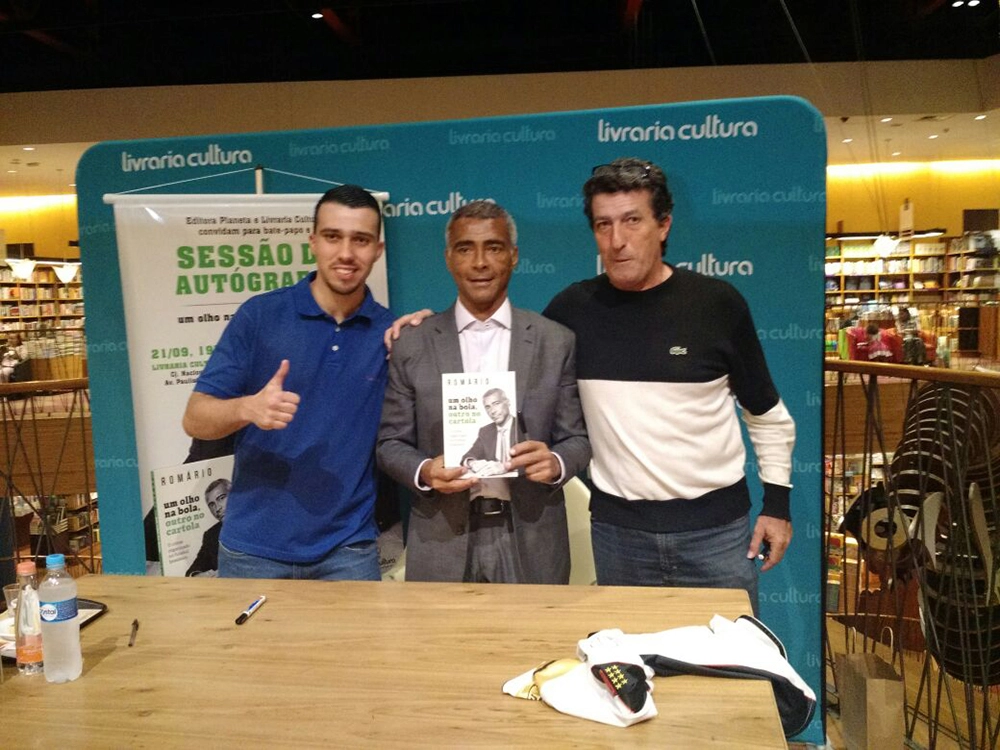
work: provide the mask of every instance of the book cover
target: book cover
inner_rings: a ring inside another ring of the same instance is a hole
[[[442,373],[442,393],[444,444],[444,462],[446,467],[464,466],[467,470],[465,476],[490,477],[517,477],[517,471],[507,471],[504,465],[509,458],[509,447],[520,441],[516,408],[516,374],[512,371],[471,373]]]
[[[233,470],[233,455],[219,457],[152,470],[154,508],[162,574],[168,576],[217,575],[218,542]]]

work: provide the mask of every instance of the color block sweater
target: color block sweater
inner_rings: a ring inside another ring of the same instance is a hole
[[[671,276],[657,287],[639,292],[618,291],[604,275],[571,285],[553,299],[543,314],[575,331],[577,339],[577,371],[578,383],[593,454],[590,471],[593,488],[591,507],[593,520],[664,533],[709,528],[734,521],[749,511],[750,500],[744,472],[746,457],[737,414],[741,415],[753,446],[764,491],[763,514],[789,520],[791,458],[795,434],[794,423],[773,384],[747,303],[730,283],[674,267]]]

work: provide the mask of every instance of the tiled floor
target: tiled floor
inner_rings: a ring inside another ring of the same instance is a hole
[[[821,750],[846,750],[847,746],[842,734],[839,716],[833,713],[827,713],[827,744]],[[901,737],[898,745],[888,746],[879,750],[896,750],[896,748],[912,748],[916,750],[930,750],[925,726],[918,724],[914,733],[914,740],[907,744],[906,739]],[[968,750],[968,743],[961,745],[950,737],[939,735],[933,750]],[[815,750],[818,746],[805,743],[789,743],[789,750]]]
[[[827,719],[827,744],[823,746],[823,750],[846,750],[846,744],[843,739],[840,729],[839,719],[828,714]],[[790,750],[813,750],[819,746],[803,743],[789,743]],[[888,747],[884,750],[891,750]]]
[[[967,733],[964,723],[966,700],[975,702],[977,733],[982,727],[983,697],[982,691],[972,690],[968,693],[959,681],[947,677],[941,678],[936,665],[932,661],[930,683],[937,686],[933,693],[940,696],[939,720],[943,728],[938,730],[934,744],[930,743],[926,721],[919,719],[913,725],[913,738],[909,741],[901,736],[898,743],[892,744],[878,750],[894,750],[905,747],[921,750],[966,750],[971,747],[969,741],[957,742],[944,727],[958,725]],[[911,705],[917,702],[917,694],[921,694],[920,704],[926,711],[927,695],[926,683],[921,689],[921,675],[927,656],[924,652],[903,651],[903,658],[907,675],[907,689]],[[823,750],[846,750],[834,686],[833,670],[828,666],[827,674],[829,695],[827,702],[835,707],[827,712],[827,743]],[[827,621],[828,633],[834,650],[838,650],[843,642],[843,628],[833,619]],[[1000,713],[1000,695],[991,691],[987,698],[992,726],[996,727],[997,717]],[[887,661],[892,661],[892,655],[886,645],[869,642],[864,646],[868,650],[874,650]],[[790,743],[791,750],[812,750],[817,746],[801,743]],[[975,748],[992,750],[993,746],[977,737]],[[949,689],[941,691],[942,679],[948,683]],[[959,719],[952,719],[952,708]],[[893,665],[898,670],[898,662]]]

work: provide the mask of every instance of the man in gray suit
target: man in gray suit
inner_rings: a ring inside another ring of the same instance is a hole
[[[378,463],[385,472],[416,493],[408,525],[406,580],[526,583],[568,583],[569,550],[562,484],[584,468],[591,456],[575,379],[575,338],[567,329],[534,313],[511,307],[506,291],[518,258],[515,222],[504,209],[490,201],[474,201],[456,210],[447,224],[445,260],[458,288],[458,300],[452,308],[404,330],[392,350],[389,378],[377,444]],[[508,470],[518,472],[517,478],[463,478],[465,467],[444,467],[441,373],[516,371],[517,412],[521,421],[520,442],[511,446]]]

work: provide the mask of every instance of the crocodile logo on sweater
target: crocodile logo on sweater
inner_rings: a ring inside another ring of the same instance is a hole
[[[674,346],[669,349],[669,355],[679,356],[686,355],[689,353],[688,352],[686,347],[678,346]]]

